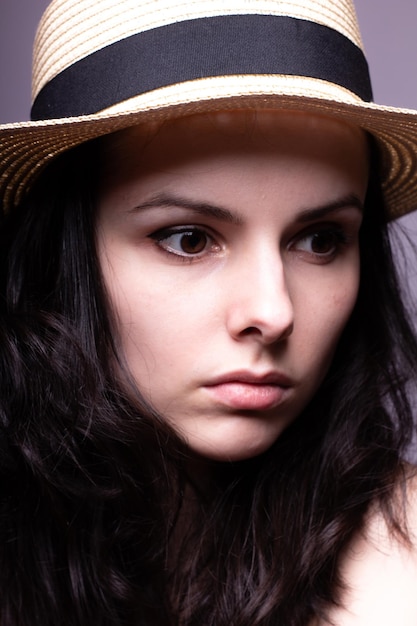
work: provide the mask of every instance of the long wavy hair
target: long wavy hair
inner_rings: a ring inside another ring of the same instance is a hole
[[[160,626],[303,626],[338,600],[341,587],[336,568],[340,554],[361,526],[371,505],[380,505],[393,532],[403,532],[393,507],[393,490],[403,476],[403,455],[412,433],[412,411],[406,391],[410,372],[417,372],[417,345],[402,299],[391,254],[375,153],[360,238],[361,284],[356,307],[341,339],[330,371],[313,401],[265,454],[242,463],[213,463],[210,479],[203,487],[192,474],[193,460],[185,444],[140,396],[125,370],[125,382],[120,381],[124,366],[113,337],[112,320],[95,249],[95,186],[100,140],[62,155],[41,177],[22,206],[4,218],[0,233],[0,472],[0,626]]]

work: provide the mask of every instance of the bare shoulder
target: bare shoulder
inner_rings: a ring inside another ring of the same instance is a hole
[[[408,542],[392,532],[380,511],[374,510],[370,513],[363,531],[353,540],[341,562],[341,575],[347,587],[342,600],[344,608],[335,610],[330,614],[331,622],[336,626],[391,626],[396,623],[405,626],[417,626],[417,480],[416,469],[409,468],[405,489],[399,489],[395,499],[409,536]],[[323,622],[316,626],[326,626]]]

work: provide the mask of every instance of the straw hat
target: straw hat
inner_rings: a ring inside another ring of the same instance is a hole
[[[34,49],[32,121],[0,126],[0,196],[6,211],[17,204],[44,166],[58,154],[89,139],[136,124],[207,111],[243,108],[258,108],[299,110],[336,117],[362,127],[376,137],[382,156],[383,187],[391,217],[397,217],[417,207],[417,112],[373,105],[368,71],[354,9],[350,0],[53,0],[40,22]]]

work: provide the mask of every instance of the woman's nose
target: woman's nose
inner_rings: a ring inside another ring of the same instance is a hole
[[[257,261],[253,258],[242,264],[234,276],[233,283],[229,295],[229,309],[227,315],[227,324],[229,333],[235,340],[250,336],[262,343],[269,344],[288,338],[292,334],[294,323],[294,310],[287,283],[284,266],[279,255],[275,252],[273,261],[264,254]]]

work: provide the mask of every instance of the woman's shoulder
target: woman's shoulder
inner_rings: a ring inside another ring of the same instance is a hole
[[[407,479],[396,491],[393,503],[402,526],[406,532],[405,537],[393,530],[380,509],[374,507],[368,516],[363,530],[354,538],[342,558],[340,571],[345,587],[342,597],[343,608],[332,610],[329,615],[330,621],[336,626],[391,626],[396,623],[406,626],[417,626],[417,469],[410,466],[407,470]],[[316,626],[326,626],[323,621]]]

